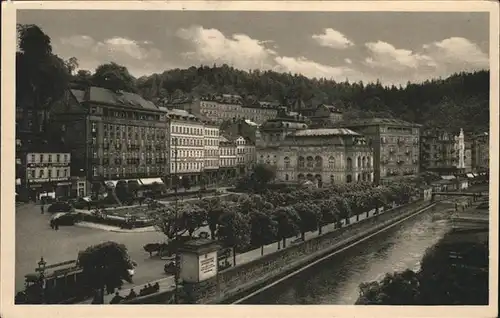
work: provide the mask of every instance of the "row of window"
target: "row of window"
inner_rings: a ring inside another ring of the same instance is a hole
[[[209,159],[205,160],[205,167],[218,167],[219,165],[219,160],[217,160]]]
[[[42,153],[38,154],[29,154],[27,157],[27,162],[30,163],[68,163],[70,162],[70,158],[69,154],[45,154]]]
[[[226,166],[224,167],[231,166],[235,166],[237,162],[236,159],[232,159],[233,158],[229,159],[220,159],[220,166]]]
[[[310,174],[306,175],[300,173],[297,177],[299,181],[303,181],[307,179],[307,180],[318,183],[322,183],[322,180],[320,175],[318,175],[314,176]],[[371,182],[372,178],[370,173],[364,173],[362,174],[358,174],[357,179],[358,182]],[[352,175],[348,174],[346,177],[346,182],[350,184],[353,180],[353,179]],[[285,174],[285,181],[292,181],[294,177],[291,177],[287,174]],[[335,183],[335,179],[334,175],[330,175],[330,184],[331,184]]]
[[[202,150],[178,150],[177,153],[177,155],[179,158],[184,157],[203,157],[204,155],[204,151]],[[175,151],[171,151],[171,158],[175,158]]]
[[[177,172],[182,172],[188,170],[201,170],[203,167],[203,163],[201,162],[180,162],[178,163],[177,164]],[[171,172],[175,172],[175,170],[176,168],[174,163],[172,163],[171,166]]]
[[[163,166],[147,166],[145,167],[129,167],[103,168],[103,176],[106,177],[110,176],[111,177],[117,177],[136,174],[154,174],[166,172]],[[94,166],[93,171],[94,176],[98,176],[100,171]]]
[[[165,115],[159,115],[139,112],[133,111],[120,111],[112,110],[104,107],[103,112],[103,116],[106,117],[120,118],[134,120],[139,120],[156,121],[165,120]],[[91,107],[91,113],[97,113],[99,109],[96,107]]]
[[[59,168],[53,167],[55,168],[45,168],[27,169],[27,172],[30,179],[53,178],[69,177],[70,175],[70,169],[68,168]]]
[[[185,138],[177,137],[173,137],[171,143],[172,147],[176,145],[175,144],[177,141],[177,145],[180,146],[196,146],[200,147],[204,146],[204,140],[202,139]]]
[[[236,149],[234,148],[220,148],[219,151],[221,156],[236,156]]]
[[[192,127],[182,126],[178,126],[172,125],[171,129],[172,133],[184,134],[197,135],[203,135],[203,128]],[[217,136],[216,135],[213,129],[212,132],[213,132],[213,136]]]
[[[408,143],[412,142],[413,139],[413,145],[418,145],[419,141],[419,138],[417,137],[403,137],[397,136],[399,137],[394,136],[390,137],[384,136],[381,137],[381,142],[384,143]]]

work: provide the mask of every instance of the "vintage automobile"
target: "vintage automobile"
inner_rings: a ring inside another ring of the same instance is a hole
[[[69,203],[67,202],[59,201],[52,204],[48,207],[47,211],[51,213],[64,212],[69,212],[74,211],[74,207]]]
[[[63,225],[73,225],[78,222],[80,218],[78,213],[74,213],[70,212],[67,213],[60,212],[53,214],[49,222],[52,224],[56,224],[60,226]]]

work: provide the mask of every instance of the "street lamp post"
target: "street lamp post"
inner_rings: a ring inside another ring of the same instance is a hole
[[[42,256],[40,260],[38,263],[38,270],[40,274],[40,279],[39,277],[40,282],[41,292],[41,299],[42,303],[45,303],[45,295],[44,291],[45,287],[45,281],[44,283],[45,277],[45,268],[47,263],[46,262]]]

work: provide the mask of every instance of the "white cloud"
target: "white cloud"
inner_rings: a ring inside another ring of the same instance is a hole
[[[308,77],[321,77],[341,79],[344,80],[347,76],[355,74],[354,70],[344,67],[335,67],[321,64],[303,57],[298,58],[285,56],[281,56],[273,49],[268,48],[263,44],[273,43],[273,41],[263,41],[252,38],[244,34],[234,34],[228,37],[216,29],[206,29],[201,26],[193,26],[189,28],[178,30],[176,34],[178,37],[188,41],[193,45],[194,51],[187,52],[183,54],[185,58],[208,64],[215,63],[220,64],[224,63],[232,65],[236,68],[245,69],[272,69],[276,71],[298,73]],[[272,48],[278,48],[274,44]]]
[[[126,66],[134,76],[139,76],[157,71],[157,67],[162,63],[161,59],[162,55],[160,51],[154,47],[152,42],[146,41],[136,41],[128,38],[120,37],[113,37],[101,41],[97,41],[91,37],[86,35],[75,35],[70,37],[60,38],[59,43],[55,43],[55,49],[67,58],[73,56],[78,57],[79,69],[85,69],[93,71],[99,65],[104,63],[113,62]]]
[[[271,59],[277,53],[263,45],[271,41],[260,41],[252,38],[244,34],[234,34],[228,38],[223,33],[216,29],[206,29],[201,26],[193,26],[186,29],[179,29],[176,34],[179,37],[190,42],[195,50],[184,54],[185,58],[196,60],[197,62],[222,64],[223,63],[231,64],[236,68],[246,69],[263,68],[270,68],[269,63]]]
[[[283,56],[275,58],[277,65],[274,69],[277,71],[297,73],[312,78],[314,77],[319,78],[333,78],[336,80],[344,80],[348,77],[351,80],[359,80],[360,74],[356,71],[350,68],[342,66],[338,67],[331,66],[318,63],[304,57],[296,58]]]
[[[391,44],[381,41],[369,42],[364,45],[369,49],[370,56],[365,59],[365,64],[366,64],[372,67],[378,67],[391,69],[395,71],[409,69],[416,69],[422,66],[427,67],[432,67],[436,66],[435,61],[428,55],[416,53],[410,50],[396,48]]]
[[[352,60],[348,58],[345,58],[344,61],[348,64],[352,64]]]
[[[489,62],[489,58],[487,53],[482,52],[479,46],[465,38],[461,37],[453,37],[423,45],[423,49],[436,60],[441,63],[450,64],[457,64],[466,68],[467,69],[484,68],[488,68]]]
[[[63,45],[67,45],[79,48],[87,48],[91,47],[96,44],[95,43],[94,39],[92,37],[85,35],[73,35],[73,36],[61,38],[60,41]]]
[[[311,37],[318,42],[321,46],[328,47],[336,49],[344,49],[354,45],[352,41],[348,39],[341,33],[331,28],[326,28],[322,34],[315,34]]]

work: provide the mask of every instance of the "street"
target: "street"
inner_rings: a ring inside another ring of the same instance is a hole
[[[138,263],[134,278],[134,285],[149,282],[166,276],[163,271],[164,261],[154,257],[150,259],[148,254],[143,250],[143,246],[148,243],[163,242],[166,237],[161,233],[156,232],[134,233],[121,233],[71,226],[61,226],[58,231],[52,230],[49,225],[50,213],[41,214],[39,205],[30,204],[16,207],[16,253],[15,288],[17,292],[24,288],[24,275],[35,271],[39,259],[43,256],[48,265],[77,258],[78,251],[83,250],[89,246],[106,241],[113,241],[125,244],[132,259]]]

